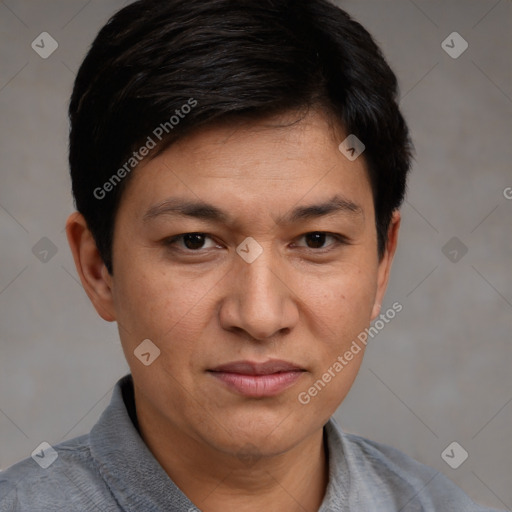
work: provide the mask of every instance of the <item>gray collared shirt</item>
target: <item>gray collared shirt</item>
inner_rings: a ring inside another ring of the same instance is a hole
[[[132,376],[128,374],[116,383],[109,406],[104,411],[90,433],[61,443],[48,450],[42,449],[37,463],[31,456],[0,473],[0,512],[93,512],[191,512],[199,510],[174,483],[155,459],[139,434],[134,404]],[[438,471],[419,463],[395,449],[342,431],[338,424],[331,418],[325,427],[329,461],[329,483],[319,512],[340,512],[344,511],[385,512],[493,512],[493,509],[478,506],[460,489]],[[56,459],[45,469],[41,468],[56,455]]]

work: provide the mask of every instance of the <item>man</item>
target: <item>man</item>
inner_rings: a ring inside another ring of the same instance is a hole
[[[397,80],[369,34],[345,13],[325,0],[207,0],[171,1],[141,0],[123,9],[100,31],[78,73],[70,105],[70,168],[77,211],[67,220],[67,235],[82,285],[101,318],[116,322],[131,373],[117,383],[110,404],[90,433],[41,451],[40,457],[55,459],[44,469],[28,458],[0,475],[1,511],[287,511],[484,511],[441,474],[384,445],[344,433],[331,417],[350,389],[363,359],[365,329],[379,317],[398,237],[400,214],[412,150],[407,127],[397,105]]]

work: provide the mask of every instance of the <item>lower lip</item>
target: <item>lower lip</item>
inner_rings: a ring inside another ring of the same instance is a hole
[[[215,377],[220,380],[231,389],[245,396],[256,398],[275,396],[292,386],[302,375],[303,371],[290,371],[266,375],[250,375],[222,372],[209,372]]]

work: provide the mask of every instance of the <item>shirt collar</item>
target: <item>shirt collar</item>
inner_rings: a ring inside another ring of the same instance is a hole
[[[130,373],[119,380],[115,385],[110,403],[90,432],[91,453],[101,475],[122,509],[127,512],[153,512],[165,510],[178,512],[192,510],[194,506],[169,477],[147,447],[130,418],[123,396],[123,389],[132,388],[124,393],[133,400],[133,381]],[[134,402],[132,410],[135,411]]]

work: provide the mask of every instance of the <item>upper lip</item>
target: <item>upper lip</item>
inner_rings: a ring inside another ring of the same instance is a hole
[[[242,374],[247,375],[268,375],[281,372],[298,371],[303,371],[303,369],[292,363],[281,360],[272,360],[261,363],[248,361],[237,361],[224,364],[209,370],[209,371],[218,372]]]

